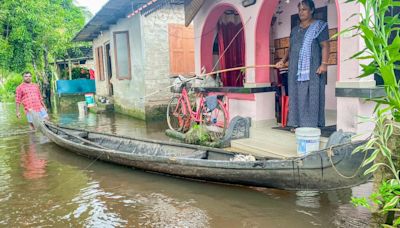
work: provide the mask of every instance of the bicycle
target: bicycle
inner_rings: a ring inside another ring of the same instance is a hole
[[[207,107],[205,92],[198,92],[197,101],[194,107],[192,107],[188,91],[191,88],[190,81],[198,77],[187,79],[181,76],[177,76],[180,82],[171,87],[171,88],[175,94],[171,99],[167,107],[167,122],[170,129],[176,131],[184,133],[189,130],[193,123],[201,124],[206,127],[207,130],[213,140],[218,140],[223,138],[228,126],[229,114],[226,105],[223,101],[224,96],[217,96],[217,102],[214,107]]]

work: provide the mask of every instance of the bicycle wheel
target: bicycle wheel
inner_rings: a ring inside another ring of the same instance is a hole
[[[178,99],[180,98],[175,96],[173,97],[172,97],[167,107],[167,122],[170,129],[175,131],[182,132],[183,132],[188,129],[186,129],[189,122],[189,117],[188,113],[187,116],[184,111],[184,103]]]
[[[212,139],[213,140],[218,140],[222,139],[225,135],[226,129],[228,125],[227,115],[226,110],[225,110],[221,101],[218,101],[218,103],[215,109],[211,111],[209,111],[205,105],[202,109],[202,117],[201,121],[202,123],[206,128]]]

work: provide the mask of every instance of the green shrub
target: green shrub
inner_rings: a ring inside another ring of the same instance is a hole
[[[185,142],[191,144],[202,144],[206,142],[210,142],[211,140],[211,138],[207,130],[204,126],[200,125],[195,125],[186,133],[185,138]]]
[[[90,70],[85,67],[74,67],[73,69],[72,67],[71,74],[72,74],[71,76],[73,80],[76,79],[84,78],[88,79],[90,78],[89,71]],[[63,70],[62,71],[60,76],[62,80],[68,80],[69,78],[69,69],[67,68]]]

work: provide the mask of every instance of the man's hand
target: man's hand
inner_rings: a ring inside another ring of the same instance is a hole
[[[325,64],[321,64],[319,68],[317,69],[316,73],[320,75],[327,72],[327,65]]]
[[[19,120],[21,117],[21,116],[20,112],[17,112],[16,115]]]

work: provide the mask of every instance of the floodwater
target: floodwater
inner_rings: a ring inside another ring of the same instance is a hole
[[[136,170],[126,167],[114,165],[79,156],[55,145],[39,133],[26,133],[28,129],[25,120],[15,119],[15,108],[13,104],[0,104],[0,227],[19,227],[23,226],[90,227],[367,227],[370,215],[366,209],[353,207],[349,202],[352,196],[367,196],[371,190],[371,182],[351,189],[323,192],[289,191],[261,188],[254,188],[193,181]],[[145,137],[168,140],[164,134],[165,124],[161,123],[148,124],[120,115],[91,115],[81,118],[75,113],[66,114],[52,113],[52,120],[60,124],[111,133],[140,137]]]

